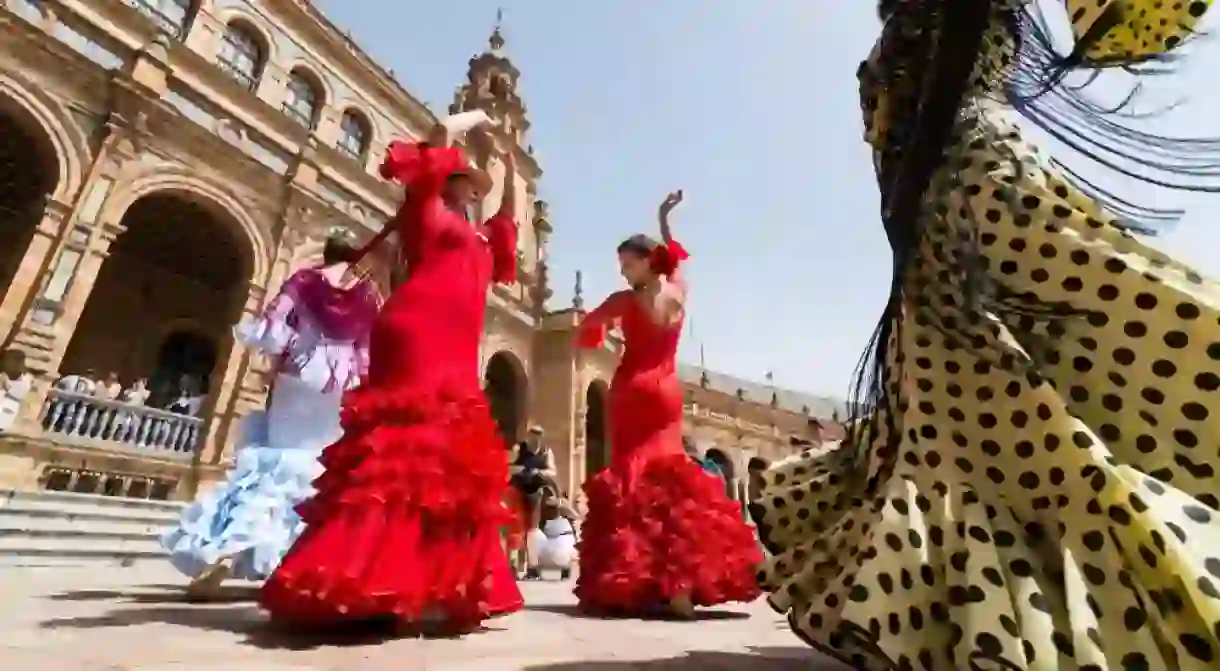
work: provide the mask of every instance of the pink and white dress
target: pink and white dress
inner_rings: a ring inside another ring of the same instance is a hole
[[[294,507],[313,493],[311,483],[322,471],[318,458],[323,449],[342,435],[339,414],[343,393],[357,386],[367,372],[369,331],[381,304],[372,282],[364,281],[345,289],[333,286],[318,268],[295,272],[260,316],[243,321],[234,329],[238,341],[275,359],[277,373],[266,411],[247,416],[234,468],[223,485],[205,494],[185,510],[178,526],[161,537],[175,567],[194,578],[221,560],[232,561],[232,577],[259,581],[271,573],[305,527]]]

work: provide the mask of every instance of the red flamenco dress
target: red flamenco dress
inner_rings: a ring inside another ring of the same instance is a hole
[[[625,339],[625,352],[613,377],[609,393],[611,464],[583,483],[588,508],[578,546],[580,567],[575,592],[583,608],[589,612],[623,615],[651,613],[677,599],[688,599],[693,606],[708,606],[733,601],[752,601],[760,595],[754,574],[763,557],[751,529],[744,523],[739,505],[728,498],[721,480],[709,475],[686,455],[682,444],[683,394],[676,370],[676,353],[683,324],[660,326],[653,321],[631,291],[615,293],[583,320],[579,344],[587,349],[601,346],[607,325],[618,321]],[[677,266],[687,253],[673,241],[654,252],[653,267],[678,283]]]
[[[507,453],[479,384],[479,350],[489,283],[512,281],[515,273],[516,227],[510,212],[502,211],[477,228],[444,205],[440,196],[445,180],[466,165],[457,149],[394,143],[382,168],[382,175],[406,185],[409,194],[395,221],[409,275],[386,302],[371,331],[368,380],[345,397],[341,417],[345,435],[320,456],[326,472],[314,483],[318,494],[297,508],[308,527],[261,590],[260,602],[275,621],[302,626],[328,625],[348,621],[393,619],[405,627],[437,623],[454,632],[474,630],[487,617],[519,610],[524,604],[501,544],[500,530],[507,521],[502,502],[508,479]]]

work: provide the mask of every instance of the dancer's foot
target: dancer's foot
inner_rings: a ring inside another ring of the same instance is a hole
[[[683,594],[671,600],[668,605],[670,614],[678,618],[687,620],[695,618],[695,607],[689,595]]]
[[[215,597],[222,584],[231,575],[231,568],[227,558],[218,561],[204,571],[193,580],[187,588],[186,593],[188,600],[195,601],[206,601]]]
[[[541,576],[540,571],[536,568],[531,568],[527,570],[523,579],[529,581],[533,581],[540,580]]]
[[[566,581],[570,579],[571,575],[571,569],[566,568],[561,570],[560,577],[561,581]]]
[[[477,619],[466,621],[451,617],[441,610],[434,608],[428,608],[415,620],[400,620],[396,629],[396,634],[401,637],[444,638],[452,638],[475,632],[481,629],[482,623]]]

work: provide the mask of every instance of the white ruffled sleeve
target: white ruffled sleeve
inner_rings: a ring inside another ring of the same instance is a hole
[[[287,280],[280,292],[260,314],[255,316],[247,315],[234,329],[236,339],[244,345],[256,349],[269,356],[281,356],[288,350],[298,335],[292,319],[293,312],[299,300],[299,288],[304,280],[304,271],[299,271]]]

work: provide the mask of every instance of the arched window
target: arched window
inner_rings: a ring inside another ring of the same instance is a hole
[[[135,8],[156,23],[159,29],[180,41],[184,39],[192,21],[194,13],[193,0],[136,0]]]
[[[254,29],[239,23],[233,23],[228,25],[222,39],[218,56],[218,65],[240,84],[253,92],[258,86],[266,56],[259,36]]]
[[[363,116],[356,112],[349,110],[343,114],[340,125],[340,135],[337,148],[342,152],[357,160],[363,159],[366,153],[370,136],[369,125]]]
[[[300,70],[294,69],[289,76],[285,98],[282,107],[283,112],[291,118],[311,130],[315,128],[318,119],[321,103],[320,87],[311,76]]]

